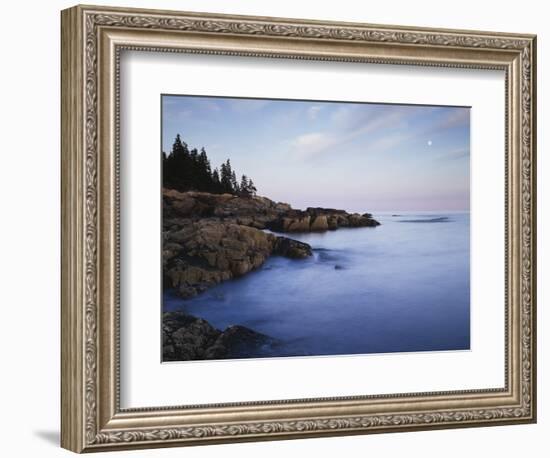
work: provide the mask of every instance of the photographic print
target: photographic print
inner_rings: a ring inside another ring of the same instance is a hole
[[[277,357],[305,357],[403,352],[469,350],[470,338],[470,107],[441,106],[176,95],[161,95],[162,227],[162,362]]]

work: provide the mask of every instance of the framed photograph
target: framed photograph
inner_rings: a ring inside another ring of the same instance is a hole
[[[62,447],[78,452],[524,423],[536,422],[536,162],[536,36],[530,35],[84,6],[62,11]]]

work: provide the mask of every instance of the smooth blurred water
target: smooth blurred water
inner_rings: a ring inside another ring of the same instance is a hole
[[[267,353],[256,356],[326,355],[470,349],[469,213],[400,213],[398,217],[389,213],[373,215],[382,225],[375,228],[340,229],[319,234],[285,234],[291,237],[308,243],[314,248],[314,256],[305,260],[293,260],[272,256],[260,269],[237,280],[225,282],[190,300],[182,300],[169,292],[164,295],[164,310],[182,310],[205,319],[220,330],[237,323],[246,326],[280,340],[282,345]]]

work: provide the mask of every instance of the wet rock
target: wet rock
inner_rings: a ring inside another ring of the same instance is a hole
[[[299,215],[295,217],[284,217],[283,219],[282,228],[283,232],[306,232],[310,231],[311,217],[308,215]]]
[[[231,326],[223,331],[218,330],[205,320],[180,312],[165,312],[163,316],[163,361],[180,361],[214,359],[223,359],[241,357],[250,357],[259,355],[276,343],[275,339],[243,326],[237,325]]]
[[[294,259],[303,259],[308,257],[312,255],[312,251],[311,246],[305,243],[284,237],[278,237],[275,243],[273,254],[275,254],[287,257]]]
[[[252,356],[261,352],[261,348],[264,346],[269,346],[273,344],[274,340],[267,336],[244,326],[238,325],[229,327],[221,333],[216,341],[215,346],[221,349],[226,349],[226,353],[228,357],[241,357]]]
[[[328,219],[326,215],[317,215],[313,220],[310,226],[310,231],[325,231],[329,229]]]

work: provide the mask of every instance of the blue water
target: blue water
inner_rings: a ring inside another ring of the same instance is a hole
[[[329,355],[470,349],[469,213],[399,213],[396,217],[395,212],[373,215],[382,225],[375,228],[340,229],[319,234],[291,234],[293,238],[309,243],[314,248],[314,256],[305,260],[292,260],[281,257],[272,257],[259,269],[239,279],[223,283],[190,300],[182,300],[169,292],[164,295],[164,310],[182,310],[205,319],[220,330],[237,323],[278,339],[282,343],[269,354],[256,356]]]

